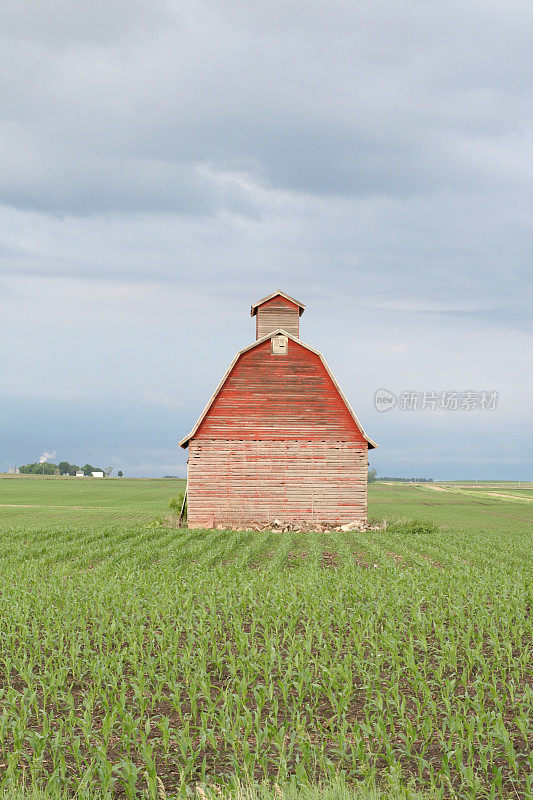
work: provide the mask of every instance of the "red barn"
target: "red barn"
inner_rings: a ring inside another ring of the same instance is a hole
[[[239,526],[253,523],[266,524],[275,520],[289,524],[338,524],[367,520],[367,450],[377,446],[366,434],[322,355],[299,339],[299,320],[305,308],[303,304],[279,290],[254,304],[250,314],[256,317],[256,341],[238,352],[191,432],[179,444],[189,448],[188,469],[188,527]]]

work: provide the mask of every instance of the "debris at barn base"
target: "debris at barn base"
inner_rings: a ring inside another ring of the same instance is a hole
[[[354,521],[340,526],[340,530],[345,532],[355,530],[364,530],[366,527],[366,523],[358,521]]]
[[[287,523],[276,519],[272,522],[240,524],[220,523],[216,524],[210,523],[201,526],[206,529],[216,529],[217,531],[240,532],[254,532],[271,531],[275,533],[301,532],[304,533],[315,532],[322,533],[345,532],[359,532],[375,530],[382,530],[386,527],[386,523],[375,525],[370,525],[363,521],[355,521],[342,525],[326,522],[313,524],[301,523]]]

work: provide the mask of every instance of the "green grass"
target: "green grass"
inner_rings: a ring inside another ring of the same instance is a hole
[[[312,785],[299,784],[295,781],[282,784],[267,782],[257,785],[239,785],[232,787],[207,786],[205,787],[197,786],[194,795],[199,800],[429,800],[429,798],[413,792],[400,789],[384,792],[375,787],[370,789],[361,784],[349,786],[343,779],[337,778],[334,781]],[[0,793],[0,800],[69,800],[72,796],[66,791],[61,794],[32,789],[16,789]],[[87,800],[101,800],[106,796],[88,789],[76,795]],[[159,800],[162,800],[167,795],[160,791]],[[149,792],[144,795],[149,798]]]
[[[312,785],[298,784],[295,780],[281,784],[266,782],[259,785],[239,785],[221,788],[217,786],[196,787],[195,795],[198,800],[428,800],[421,795],[400,789],[383,792],[375,787],[370,789],[361,784],[349,786],[341,777],[329,782]],[[31,788],[29,789],[16,789],[0,793],[0,800],[69,800],[69,795],[66,791],[61,794]],[[85,800],[101,800],[105,795],[88,790],[77,794]],[[160,790],[158,797],[162,800],[166,795]],[[151,796],[146,792],[146,797]]]
[[[168,510],[168,501],[184,490],[185,481],[169,479],[87,478],[44,476],[11,476],[1,475],[0,480],[0,525],[74,526],[79,527],[126,523],[145,523]]]
[[[371,515],[397,521],[381,531],[325,534],[183,530],[146,526],[149,519],[164,512],[179,487],[173,481],[87,481],[79,488],[68,480],[0,478],[0,495],[27,506],[24,524],[12,523],[0,508],[0,786],[8,798],[44,792],[52,800],[75,792],[87,799],[115,795],[131,797],[219,796],[213,786],[229,786],[231,797],[300,800],[373,798],[376,785],[391,800],[421,793],[424,798],[527,798],[530,772],[528,739],[532,692],[527,678],[530,659],[531,541],[523,504],[398,484],[371,486]],[[438,525],[434,533],[418,533],[405,519],[425,519]],[[75,505],[96,516],[90,523],[80,522]],[[53,525],[45,519],[46,503],[56,506]],[[136,513],[143,524],[126,519]]]
[[[424,519],[453,528],[460,532],[485,532],[495,534],[504,534],[511,529],[527,538],[531,537],[533,506],[527,499],[533,497],[533,491],[524,490],[524,500],[520,501],[492,496],[481,492],[492,491],[503,494],[517,494],[516,490],[508,490],[505,484],[490,483],[490,489],[482,489],[478,486],[457,489],[454,484],[388,484],[377,482],[369,486],[369,517],[394,521],[416,518]],[[444,491],[428,487],[432,486],[442,486]]]

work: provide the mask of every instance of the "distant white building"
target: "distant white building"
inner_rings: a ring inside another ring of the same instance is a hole
[[[98,477],[96,478],[104,477],[104,475],[103,471],[94,471],[90,474],[92,474],[92,477]]]
[[[20,471],[18,467],[12,467],[8,469],[8,474],[20,474]]]
[[[76,477],[85,477],[85,472],[84,474],[83,470],[77,470],[76,473]]]

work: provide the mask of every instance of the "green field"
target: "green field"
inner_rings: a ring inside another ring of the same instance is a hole
[[[4,529],[7,525],[68,526],[83,526],[115,524],[147,524],[155,516],[167,512],[169,500],[183,491],[186,481],[169,479],[87,478],[24,475],[16,476],[2,475],[0,479],[0,523]]]
[[[523,534],[527,542],[533,529],[533,484],[529,484],[530,488],[510,489],[506,482],[469,485],[461,483],[407,484],[384,484],[379,482],[369,486],[369,516],[392,521],[420,518],[461,531],[484,532],[491,534],[505,534],[510,531]]]
[[[350,786],[379,786],[389,797],[461,798],[530,798],[530,684],[531,512],[527,486],[442,484],[443,490],[408,484],[371,485],[369,516],[388,520],[385,530],[341,534],[205,531],[169,528],[150,522],[166,514],[169,500],[182,490],[182,482],[165,480],[62,479],[0,476],[0,785],[11,797],[17,788],[41,787],[52,798],[60,795],[150,797],[201,796],[200,786],[294,782],[300,786],[338,779]],[[520,495],[514,498],[491,496],[489,491]]]

